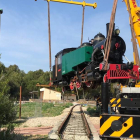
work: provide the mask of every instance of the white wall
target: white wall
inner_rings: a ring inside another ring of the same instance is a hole
[[[55,91],[45,88],[44,91],[43,100],[61,100],[61,93],[56,91]]]

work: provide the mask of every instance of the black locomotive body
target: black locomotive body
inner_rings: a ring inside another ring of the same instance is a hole
[[[69,87],[72,91],[75,87],[80,88],[81,86],[86,87],[90,87],[94,88],[95,87],[103,81],[103,78],[106,72],[102,71],[99,70],[99,64],[104,61],[103,60],[105,51],[106,40],[105,36],[100,33],[88,42],[87,43],[83,43],[80,47],[76,48],[73,48],[65,49],[59,52],[55,57],[55,64],[53,67],[53,84],[55,85],[59,85],[67,87]],[[124,41],[119,35],[118,31],[114,30],[112,35],[110,52],[109,55],[108,63],[115,64],[122,64],[123,62],[123,58],[122,58],[126,50],[126,46]],[[108,25],[107,23],[107,33],[108,31],[109,23]],[[83,57],[86,59],[79,60],[79,59]],[[82,55],[84,51],[84,55],[82,57],[81,53]]]

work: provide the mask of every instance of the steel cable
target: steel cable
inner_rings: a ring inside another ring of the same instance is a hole
[[[84,18],[85,6],[83,6],[82,21],[82,25],[81,38],[81,44],[82,46],[83,38],[83,34],[84,22]]]
[[[113,30],[115,18],[116,11],[117,5],[118,0],[114,0],[114,2],[112,12],[110,21],[109,30],[107,35],[107,39],[106,43],[105,52],[104,60],[106,64],[108,63],[108,59],[111,46],[111,42]]]
[[[50,73],[50,86],[51,84],[51,35],[50,22],[50,9],[49,0],[48,3],[48,33],[49,37],[48,35],[49,39],[49,59]]]

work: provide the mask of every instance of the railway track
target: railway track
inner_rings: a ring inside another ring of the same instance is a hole
[[[74,106],[73,106],[66,118],[61,125],[58,130],[58,135],[59,135],[61,139],[66,140],[88,140],[92,137],[90,129],[84,114],[82,110],[81,104],[80,106],[79,104]]]

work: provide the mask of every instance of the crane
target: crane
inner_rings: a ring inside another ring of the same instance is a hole
[[[134,64],[139,65],[140,67],[139,56],[137,46],[137,44],[136,39],[137,39],[139,47],[140,47],[140,7],[137,6],[137,4],[136,0],[124,0],[125,3],[128,11],[130,20],[130,24],[132,36],[133,50]]]
[[[140,7],[138,7],[136,0],[129,0],[130,7],[131,11],[132,21],[133,19],[133,25],[135,33],[135,35],[137,39],[139,46],[140,48]],[[128,9],[129,4],[128,6],[128,1],[126,0],[124,0],[125,3],[128,11],[129,7]]]

